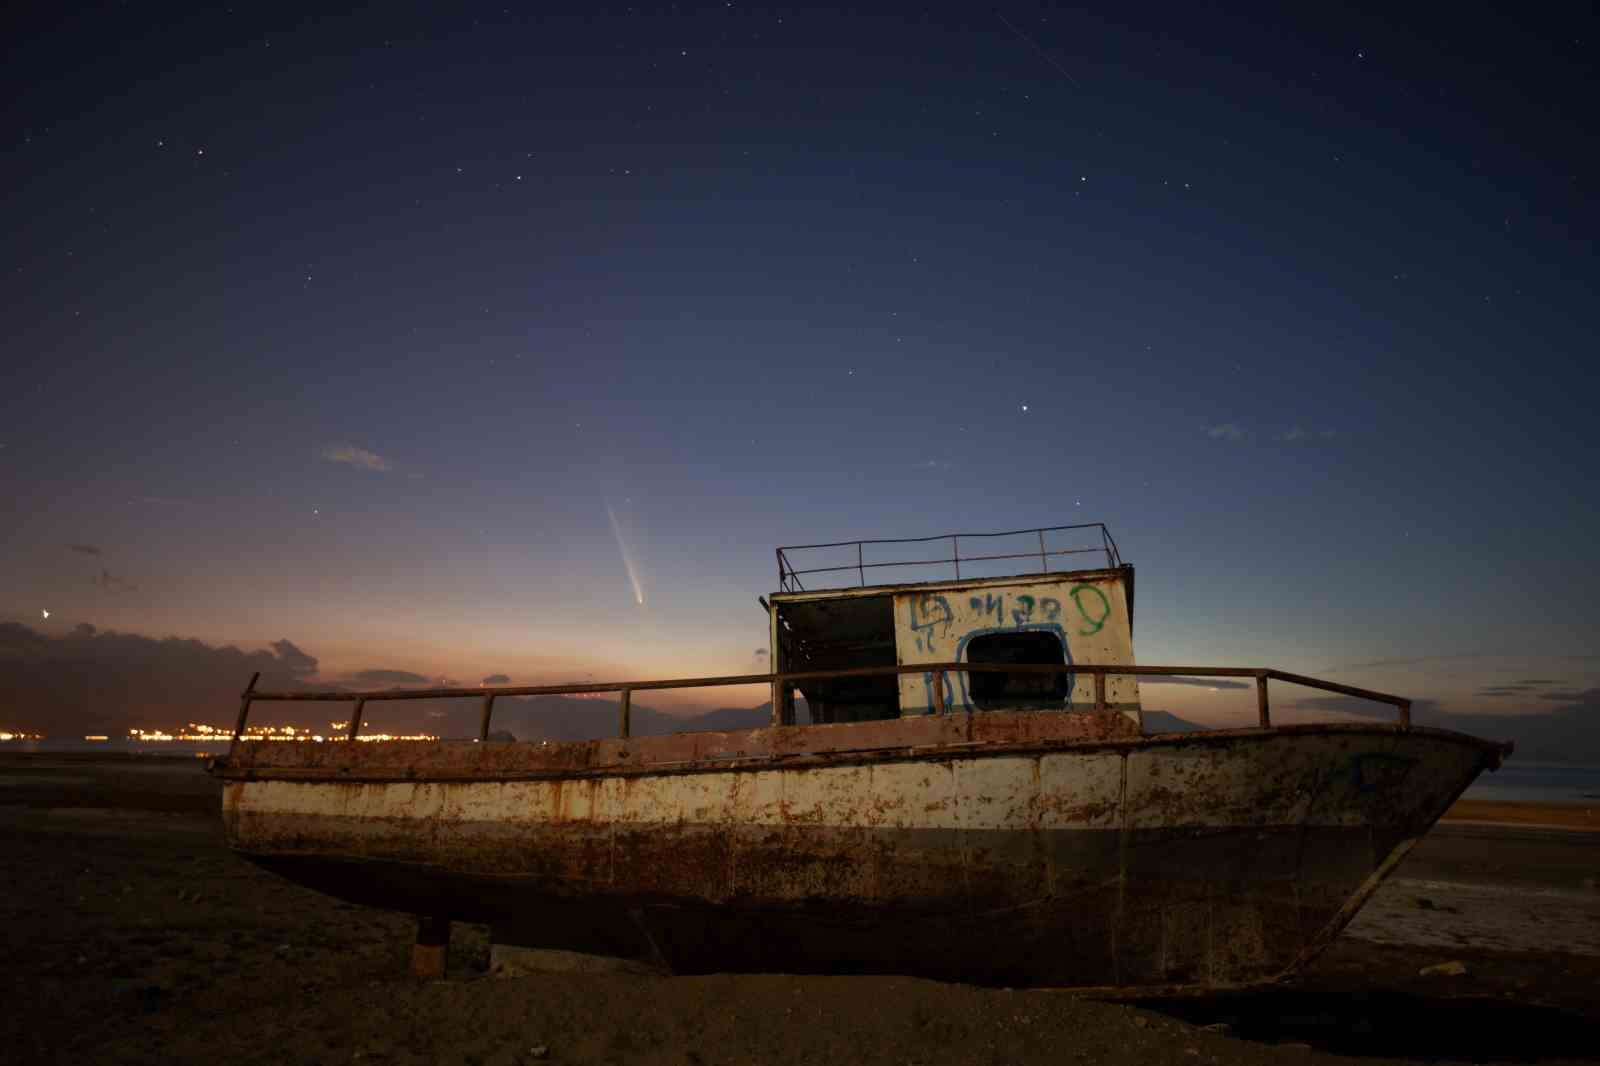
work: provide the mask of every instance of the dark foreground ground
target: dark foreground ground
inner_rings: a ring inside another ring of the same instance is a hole
[[[220,844],[216,789],[193,762],[0,756],[0,1053],[6,1062],[713,1063],[925,1064],[994,1063],[1296,1063],[1322,1061],[1600,1062],[1600,836],[1584,832],[1474,825],[1440,826],[1372,906],[1297,988],[1233,999],[1127,1005],[1089,1002],[1059,993],[989,989],[900,978],[752,976],[669,978],[580,973],[490,978],[484,930],[457,925],[449,980],[423,984],[404,976],[413,926],[406,916],[354,908],[279,880],[231,856]],[[1421,968],[1463,962],[1466,974],[1423,977]]]

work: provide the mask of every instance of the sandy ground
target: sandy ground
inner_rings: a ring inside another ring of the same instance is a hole
[[[216,788],[194,763],[134,759],[114,762],[0,755],[0,993],[0,1047],[12,1062],[710,1063],[1295,1063],[1311,1061],[1600,1061],[1600,837],[1581,831],[1480,824],[1485,814],[1437,828],[1298,987],[1264,994],[1173,1003],[1108,1004],[1051,992],[998,990],[899,978],[749,976],[674,978],[578,973],[490,978],[484,929],[456,925],[449,980],[424,984],[404,976],[413,926],[407,916],[352,907],[274,878],[233,857],[221,844]],[[1418,971],[1446,961],[1465,964],[1465,974],[1423,977]],[[1538,822],[1552,817],[1535,809],[1497,813]]]
[[[1564,828],[1600,831],[1600,802],[1587,805],[1558,805],[1461,799],[1453,806],[1444,820],[1451,823],[1521,824],[1552,828]]]

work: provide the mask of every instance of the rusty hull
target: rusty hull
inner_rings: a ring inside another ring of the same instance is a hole
[[[1288,977],[1335,937],[1371,892],[1482,769],[1499,765],[1500,746],[1442,730],[1339,724],[1144,736],[1122,715],[1015,712],[564,743],[248,743],[213,768],[225,781],[223,812],[228,843],[251,860],[304,884],[359,903],[494,924],[498,941],[639,958],[675,971],[890,972],[976,982],[1179,992],[1256,985]]]

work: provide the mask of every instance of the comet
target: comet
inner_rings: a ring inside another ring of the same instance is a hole
[[[611,506],[607,502],[606,510],[632,589],[637,605],[642,606],[646,603],[636,558],[625,538],[620,524]]]

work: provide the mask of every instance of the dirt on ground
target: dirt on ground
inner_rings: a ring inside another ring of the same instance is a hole
[[[1324,1061],[1600,1062],[1600,956],[1567,952],[1558,938],[1490,951],[1459,941],[1428,945],[1341,938],[1296,987],[1253,995],[1138,1004],[1093,1002],[1058,992],[985,988],[894,977],[749,976],[663,977],[582,972],[490,977],[487,935],[481,927],[455,925],[448,979],[422,983],[405,975],[415,925],[409,916],[354,907],[274,877],[235,857],[222,845],[216,787],[195,764],[0,758],[0,958],[4,958],[0,1039],[7,1062],[661,1063],[929,1063],[1293,1063]],[[1600,841],[1573,834],[1475,831],[1476,836],[1418,848],[1412,883],[1439,883],[1472,863],[1494,867],[1496,847],[1525,880],[1502,894],[1506,909],[1528,892],[1568,893],[1585,915]],[[1449,904],[1404,890],[1389,904],[1449,926]]]

